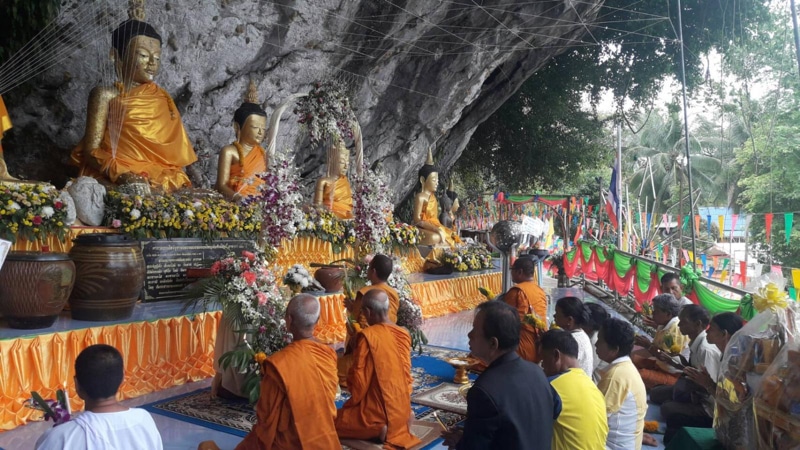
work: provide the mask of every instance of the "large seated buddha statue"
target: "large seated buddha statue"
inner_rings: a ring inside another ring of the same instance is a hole
[[[121,184],[144,179],[153,187],[169,192],[178,188],[192,186],[183,168],[198,160],[182,123],[180,114],[170,95],[153,81],[160,68],[162,39],[152,26],[144,22],[144,15],[142,9],[132,11],[130,18],[112,32],[112,58],[119,81],[112,86],[96,86],[89,96],[85,135],[71,154],[71,162],[80,168],[80,175],[91,176],[105,182]]]
[[[249,90],[244,103],[234,112],[233,123],[236,139],[233,143],[222,148],[219,155],[216,187],[228,200],[239,201],[243,198],[257,193],[258,187],[264,182],[256,175],[267,170],[267,158],[264,150],[260,145],[266,135],[267,127],[267,112],[259,106],[254,83],[251,81]]]
[[[336,137],[327,153],[327,174],[317,181],[315,188],[314,204],[328,209],[340,219],[353,219],[352,211],[353,207],[352,192],[347,173],[349,166],[350,154],[341,138]]]
[[[421,187],[420,192],[415,195],[413,206],[413,223],[420,230],[420,244],[433,246],[444,245],[453,246],[461,241],[455,232],[442,224],[439,219],[439,205],[436,196],[436,191],[438,187],[438,170],[433,164],[432,151],[429,149],[427,162],[418,172]]]

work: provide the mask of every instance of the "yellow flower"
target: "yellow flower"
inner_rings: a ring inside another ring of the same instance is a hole
[[[669,351],[674,354],[680,353],[682,350],[682,348],[678,343],[674,344],[669,347]]]
[[[256,352],[254,356],[254,360],[259,364],[261,364],[267,359],[267,355],[263,352]]]

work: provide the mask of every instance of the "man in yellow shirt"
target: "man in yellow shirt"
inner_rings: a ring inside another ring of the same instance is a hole
[[[561,412],[554,424],[552,446],[552,450],[567,450],[580,448],[586,450],[604,450],[608,433],[605,399],[592,380],[579,366],[577,360],[579,348],[577,342],[570,332],[562,330],[550,330],[541,337],[540,347],[542,359],[542,367],[552,386],[559,395],[562,405]]]

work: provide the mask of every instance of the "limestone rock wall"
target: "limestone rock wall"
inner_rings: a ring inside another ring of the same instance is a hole
[[[217,151],[233,139],[232,117],[252,76],[268,112],[293,92],[307,92],[315,81],[335,76],[347,82],[353,93],[353,103],[364,134],[365,161],[383,168],[397,202],[412,192],[428,147],[435,142],[434,156],[445,175],[454,164],[477,126],[497,109],[530,75],[585,34],[587,28],[575,23],[594,21],[601,0],[513,2],[496,0],[148,0],[147,20],[159,30],[164,40],[162,67],[156,81],[173,95],[199,159],[189,172],[196,186],[211,187],[215,179]],[[106,17],[108,32],[98,33],[92,45],[85,45],[35,79],[4,95],[15,126],[2,141],[10,171],[18,176],[63,184],[72,172],[65,168],[69,151],[83,135],[89,89],[109,76],[110,30],[127,17],[119,10]],[[324,171],[324,150],[310,146],[290,107],[281,123],[278,147],[294,149],[298,165],[309,185]],[[66,0],[63,12],[79,4],[77,0]]]

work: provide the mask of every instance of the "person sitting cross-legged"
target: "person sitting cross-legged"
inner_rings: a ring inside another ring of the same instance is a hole
[[[592,380],[578,365],[577,355],[579,350],[578,343],[570,332],[563,330],[550,330],[541,337],[542,368],[561,400],[561,412],[554,425],[552,445],[551,449],[558,450],[582,449],[587,450],[604,450],[608,433],[605,399]]]
[[[469,390],[467,396],[467,415],[463,429],[453,428],[442,433],[447,447],[461,450],[472,449],[549,449],[553,434],[553,424],[560,411],[557,393],[548,382],[542,369],[537,365],[521,358],[516,352],[519,341],[521,323],[517,309],[501,301],[487,301],[477,307],[469,337],[469,346],[472,354],[485,362],[488,366]]]
[[[644,419],[647,409],[647,396],[644,384],[629,356],[633,347],[634,337],[633,327],[629,323],[619,319],[610,318],[605,321],[600,329],[596,346],[598,356],[610,365],[602,375],[598,387],[604,395],[609,429],[606,446],[610,450],[640,450],[643,442]],[[648,445],[655,444],[649,440]]]
[[[38,439],[35,446],[36,450],[74,450],[105,449],[128,450],[148,449],[159,450],[163,448],[161,437],[153,419],[148,412],[142,409],[125,407],[117,401],[117,393],[123,380],[124,372],[124,365],[122,356],[116,348],[103,344],[88,346],[79,354],[75,362],[75,388],[79,397],[85,401],[85,411],[69,421],[50,429]]]
[[[364,293],[361,310],[370,325],[356,335],[352,363],[347,378],[347,385],[351,396],[337,413],[335,424],[340,439],[377,440],[389,448],[410,448],[420,444],[420,440],[410,432],[410,422],[413,418],[410,399],[413,381],[411,374],[411,339],[407,330],[392,323],[389,317],[390,302],[384,290],[375,289]]]

